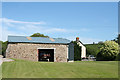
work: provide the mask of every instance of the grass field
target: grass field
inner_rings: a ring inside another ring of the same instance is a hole
[[[95,61],[93,62],[91,61],[92,62],[85,61],[87,62],[81,61],[80,61],[72,63],[61,63],[45,62],[35,62],[20,60],[16,60],[13,62],[4,62],[2,65],[3,78],[117,78],[118,76],[118,62],[114,61],[97,61],[99,62]]]

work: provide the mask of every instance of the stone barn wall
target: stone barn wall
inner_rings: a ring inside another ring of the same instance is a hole
[[[6,51],[6,58],[12,58],[21,59],[34,61],[38,61],[38,48],[54,48],[55,49],[54,54],[54,62],[67,62],[68,52],[68,45],[58,44],[37,44],[33,43],[35,44],[31,43],[9,43]]]

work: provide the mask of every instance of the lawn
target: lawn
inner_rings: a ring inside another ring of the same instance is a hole
[[[89,61],[84,62],[86,61],[80,61],[72,63],[62,63],[46,62],[34,62],[22,60],[16,60],[13,62],[4,62],[2,65],[3,78],[117,78],[118,76],[118,62],[116,61],[95,61],[93,62],[94,61],[87,62]]]

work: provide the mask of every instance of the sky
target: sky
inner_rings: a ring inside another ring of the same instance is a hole
[[[2,5],[2,18],[0,18],[0,21],[2,21],[2,27],[0,27],[2,30],[1,35],[2,33],[2,38],[1,36],[0,40],[5,41],[7,40],[8,35],[25,36],[29,36],[36,32],[49,36],[53,38],[65,38],[71,40],[75,40],[78,36],[80,40],[81,41],[85,44],[89,44],[95,42],[110,40],[111,40],[117,37],[118,31],[118,3],[116,2],[3,2]]]

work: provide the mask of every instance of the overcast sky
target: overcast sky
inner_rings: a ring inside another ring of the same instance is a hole
[[[15,2],[17,3],[10,2],[8,3],[6,2],[2,3],[2,18],[0,18],[1,21],[2,19],[2,37],[0,40],[5,41],[7,40],[7,36],[10,35],[15,35],[19,36],[20,35],[25,36],[29,36],[34,33],[38,32],[49,36],[55,38],[66,38],[71,40],[75,40],[76,37],[79,37],[82,42],[86,44],[87,43],[91,43],[100,41],[111,40],[117,37],[118,29],[118,3],[116,2],[102,2],[104,3],[96,2],[84,2],[86,3],[80,2],[70,2],[72,3],[64,2],[57,2],[59,3],[51,2],[45,3],[41,2],[37,3],[39,2],[33,3],[35,2],[28,3],[30,2]]]

